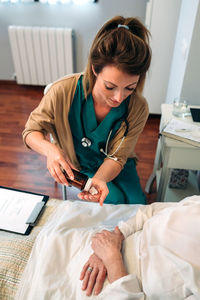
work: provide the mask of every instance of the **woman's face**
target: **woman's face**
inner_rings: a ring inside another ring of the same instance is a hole
[[[129,95],[133,93],[133,92],[136,87],[139,80],[139,75],[130,75],[111,65],[110,65],[103,68],[101,72],[97,74],[93,71],[96,77],[96,81],[92,92],[94,99],[94,101],[111,108],[114,107],[118,107]]]

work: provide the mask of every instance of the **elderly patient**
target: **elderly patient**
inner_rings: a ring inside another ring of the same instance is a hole
[[[117,228],[112,232],[105,230],[94,235],[91,246],[94,252],[84,266],[80,278],[83,282],[82,289],[86,291],[87,295],[90,295],[93,289],[96,295],[100,293],[102,286],[107,274],[108,280],[111,283],[115,282],[112,288],[112,296],[116,299],[146,299],[159,299],[173,300],[184,299],[200,299],[200,197],[193,196],[177,204],[173,203],[155,203],[149,206],[140,208],[137,214],[126,222],[121,222]],[[123,250],[122,242],[131,237],[133,244],[133,254],[132,261],[135,268],[135,272],[129,276],[122,255]]]
[[[60,217],[56,214],[54,217],[38,236],[22,279],[16,299],[23,300],[45,300],[76,300],[87,299],[108,300],[112,299],[119,300],[132,299],[139,300],[145,299],[152,300],[195,300],[200,299],[200,196],[193,196],[176,203],[156,203],[146,206],[140,206],[135,216],[126,221],[121,221],[113,231],[99,230],[99,224],[96,228],[93,224],[98,224],[98,216],[95,216],[95,223],[91,223],[90,214],[96,207],[93,203],[89,214],[84,205],[85,215],[80,216],[80,212],[74,208],[77,204],[68,204],[66,211],[61,206]],[[113,206],[107,205],[97,212],[105,218],[105,210],[110,209],[109,214]],[[69,215],[73,216],[69,223],[66,219]],[[124,207],[122,206],[119,211],[122,217]],[[76,227],[78,220],[81,227]]]

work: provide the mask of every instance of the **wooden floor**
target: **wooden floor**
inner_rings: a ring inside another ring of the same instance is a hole
[[[23,143],[21,134],[24,128],[25,123],[31,111],[38,105],[43,93],[43,87],[37,87],[18,85],[14,82],[10,81],[0,81],[0,185],[39,193],[43,193],[56,198],[62,198],[61,189],[60,185],[56,184],[49,174],[46,168],[46,163],[45,158],[26,148]],[[158,115],[150,115],[144,130],[139,139],[136,150],[139,160],[137,168],[143,190],[147,180],[152,171],[156,148],[160,118]],[[151,195],[147,195],[149,203],[155,201],[156,195],[154,191]]]

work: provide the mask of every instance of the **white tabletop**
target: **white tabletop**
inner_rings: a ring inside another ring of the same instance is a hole
[[[160,129],[160,133],[163,129],[171,119],[175,119],[180,120],[184,122],[190,123],[194,125],[200,126],[200,122],[193,122],[191,115],[184,117],[180,118],[173,115],[173,104],[162,104],[161,107],[161,111],[162,115],[161,116]],[[183,142],[177,141],[177,140],[166,137],[165,138],[165,144],[166,142],[167,146],[172,147],[197,148],[197,147],[191,145]],[[189,107],[200,108],[200,106],[191,106]]]
[[[180,118],[173,115],[173,104],[162,104],[161,107],[161,116],[160,132],[163,129],[172,118],[175,119],[177,119],[185,122],[194,123],[192,124],[196,125],[200,126],[200,122],[193,122],[191,115],[184,117]],[[200,106],[191,106],[189,107],[200,108]]]

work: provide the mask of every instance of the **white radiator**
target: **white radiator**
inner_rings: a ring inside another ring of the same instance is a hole
[[[8,27],[9,37],[17,82],[18,84],[39,85],[45,85],[50,83],[65,75],[73,73],[73,52],[72,29],[64,28],[40,27],[18,26],[13,25]]]

